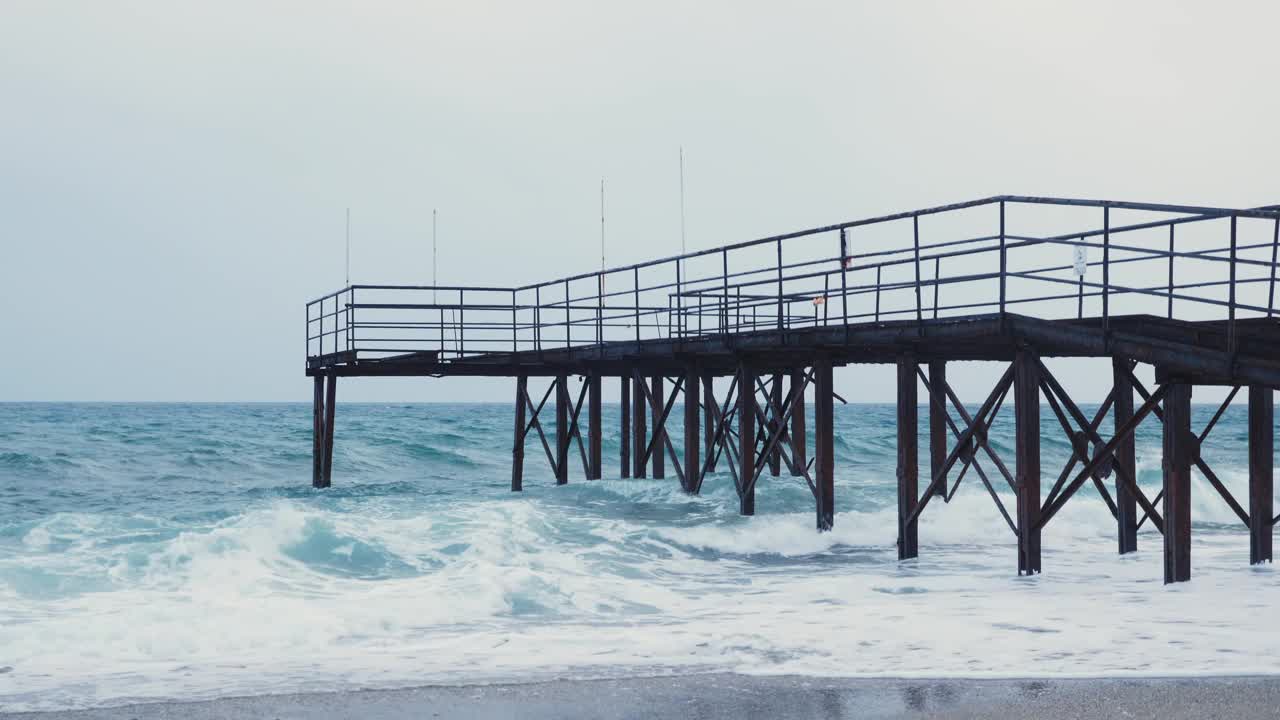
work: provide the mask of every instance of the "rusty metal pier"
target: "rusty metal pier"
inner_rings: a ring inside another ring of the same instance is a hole
[[[1041,531],[1084,486],[1093,486],[1115,519],[1118,552],[1135,552],[1139,527],[1149,522],[1163,535],[1164,582],[1188,581],[1191,571],[1191,480],[1193,469],[1204,477],[1248,531],[1250,563],[1271,562],[1273,527],[1274,390],[1280,387],[1280,325],[1274,316],[1280,205],[1247,209],[1015,196],[997,197],[847,222],[518,287],[352,285],[306,304],[307,375],[314,378],[314,487],[331,485],[336,391],[339,377],[406,376],[490,376],[515,378],[511,490],[522,490],[527,444],[540,445],[558,485],[566,483],[578,459],[588,481],[605,477],[601,438],[602,378],[619,379],[621,441],[618,476],[665,478],[669,468],[686,492],[697,494],[717,467],[730,472],[744,516],[755,513],[755,487],[763,475],[801,477],[813,494],[817,530],[830,530],[835,518],[834,476],[833,367],[867,363],[894,364],[897,378],[898,557],[917,557],[920,516],[934,499],[948,502],[966,475],[980,481],[1016,539],[1019,574],[1041,572]],[[1249,495],[1243,503],[1234,498],[1198,450],[1240,391],[1247,395]],[[1100,358],[1111,387],[1090,417],[1050,370],[1054,358]],[[947,380],[948,361],[984,361],[1004,364],[1004,372],[979,405],[966,407]],[[1142,423],[1163,426],[1163,488],[1152,498],[1138,485],[1134,432]],[[1074,452],[1065,467],[1042,478],[1040,418],[1047,411],[1057,422]],[[1196,386],[1227,386],[1230,392],[1207,424],[1196,430],[1191,423],[1191,395]],[[1007,402],[1013,405],[1015,456],[1002,458],[987,436]],[[929,467],[920,478],[917,420],[927,412]],[[1140,364],[1155,368],[1149,388],[1135,371]],[[806,427],[806,393],[813,401],[813,428]],[[1007,508],[999,490],[1006,487],[1015,501]],[[683,432],[680,452],[668,433]],[[1115,432],[1099,433],[1108,414]]]

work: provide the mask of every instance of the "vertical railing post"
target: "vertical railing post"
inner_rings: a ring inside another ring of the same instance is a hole
[[[1169,228],[1168,257],[1168,284],[1167,315],[1168,319],[1173,319],[1174,287],[1175,233],[1175,225],[1170,224]]]
[[[566,332],[565,347],[568,348],[571,346],[571,329],[570,288],[568,278],[564,282],[565,304],[565,322]]]
[[[1104,343],[1110,344],[1105,338],[1105,333],[1109,332],[1109,305],[1110,283],[1109,279],[1110,267],[1109,259],[1110,249],[1110,227],[1109,206],[1104,206],[1103,221],[1104,228],[1103,263],[1103,292],[1102,296]]]
[[[937,319],[939,315],[940,272],[940,258],[935,256],[934,271],[934,286],[933,309],[933,319]]]
[[[919,234],[918,215],[913,217],[913,235],[914,257],[917,330],[919,333],[922,320],[921,280],[920,263],[920,251]]]
[[[639,274],[639,267],[633,268],[634,294],[634,312],[635,340],[639,348],[641,336],[640,327],[640,307]]]
[[[542,352],[541,333],[541,323],[540,314],[541,306],[540,295],[541,285],[537,285],[535,289],[534,329],[534,338],[535,348],[538,353]]]
[[[722,321],[722,332],[727,334],[729,327],[728,319],[729,317],[728,302],[729,304],[728,289],[727,248],[721,250],[722,258],[722,293],[723,297],[722,304],[723,308]]]
[[[1274,224],[1273,235],[1273,241],[1271,261],[1269,290],[1268,297],[1268,317],[1272,316],[1274,312],[1274,300],[1275,296],[1277,255],[1280,250],[1280,218],[1277,218]]]
[[[877,264],[876,271],[875,307],[874,315],[875,321],[878,323],[880,319],[881,293],[881,274],[882,266]]]
[[[603,344],[603,295],[604,277],[603,272],[597,274],[597,298],[596,321],[596,344]]]
[[[999,311],[1002,317],[1005,312],[1006,302],[1007,245],[1006,234],[1005,201],[1001,200],[999,204]],[[879,282],[877,281],[877,291]]]
[[[842,301],[842,315],[844,330],[845,342],[848,342],[849,334],[848,321],[847,267],[848,263],[847,232],[845,228],[841,228],[839,233],[841,254],[840,263],[841,279]]]
[[[682,288],[682,277],[681,258],[678,257],[675,262],[676,268],[676,300],[677,316],[675,326],[675,331],[681,339],[684,335],[684,318]]]
[[[784,323],[783,274],[782,263],[782,243],[780,238],[776,243],[777,271],[777,290],[778,294],[777,303],[777,309],[778,315],[777,324],[777,328],[782,336],[782,340],[785,344]]]
[[[1227,354],[1234,354],[1236,350],[1236,307],[1237,247],[1237,217],[1234,213],[1230,218],[1230,251],[1229,274],[1228,322],[1227,343]]]
[[[518,336],[517,317],[518,313],[517,308],[517,291],[513,288],[511,291],[511,318],[512,340],[512,351],[513,355],[518,353]]]
[[[458,324],[457,326],[458,344],[458,355],[460,359],[465,353],[465,290],[459,288],[459,295]]]

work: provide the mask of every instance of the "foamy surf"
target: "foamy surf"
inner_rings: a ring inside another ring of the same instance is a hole
[[[521,496],[505,490],[509,418],[504,406],[347,407],[333,490],[318,493],[306,487],[309,459],[296,449],[309,410],[302,406],[68,406],[78,419],[50,441],[48,417],[58,406],[14,406],[0,421],[26,461],[0,465],[5,511],[0,522],[0,667],[0,706],[8,710],[80,707],[134,699],[189,698],[323,689],[704,671],[841,676],[1084,676],[1276,673],[1280,654],[1265,617],[1280,601],[1280,579],[1269,567],[1249,568],[1247,536],[1207,483],[1195,486],[1195,580],[1177,587],[1160,586],[1159,535],[1144,527],[1136,556],[1116,556],[1112,520],[1100,499],[1085,493],[1045,528],[1044,576],[1017,578],[1013,537],[980,485],[967,478],[953,502],[931,506],[922,518],[920,559],[896,562],[892,440],[846,444],[837,460],[837,514],[834,532],[815,533],[812,500],[801,479],[762,477],[755,518],[740,518],[727,473],[709,478],[701,498],[684,496],[675,480],[609,480],[558,487],[531,476]],[[837,411],[837,433],[884,416],[883,409],[853,406]],[[1144,486],[1158,481],[1158,438],[1139,442]],[[1234,492],[1243,490],[1245,472],[1225,461],[1214,465]],[[462,420],[471,430],[447,435],[441,453],[426,452],[434,433]],[[74,428],[85,421],[113,429],[90,444]],[[174,414],[172,431],[145,428],[166,411]],[[203,448],[199,464],[181,460],[191,447]],[[1065,448],[1045,450],[1048,469]],[[1238,421],[1232,410],[1219,429]]]

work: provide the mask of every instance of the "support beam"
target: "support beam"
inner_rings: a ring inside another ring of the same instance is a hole
[[[769,425],[766,437],[776,434],[781,428],[779,427],[780,419],[778,415],[782,402],[783,373],[773,373],[771,381],[768,408]],[[778,477],[781,473],[781,452],[780,445],[776,445],[770,452],[768,462],[771,476]]]
[[[524,444],[526,432],[526,415],[527,375],[517,375],[514,434],[512,457],[511,491],[522,491],[522,487],[524,460]]]
[[[650,408],[652,425],[652,436],[654,450],[651,454],[652,477],[656,479],[663,479],[665,475],[665,464],[663,450],[666,433],[665,421],[663,417],[663,401],[665,395],[663,378],[660,374],[651,378]]]
[[[754,485],[750,479],[754,477],[756,442],[756,399],[754,370],[746,361],[739,363],[738,374],[738,398],[739,406],[737,415],[739,439],[739,483],[740,514],[749,516],[755,514]]]
[[[918,516],[915,511],[918,500],[918,423],[917,364],[914,356],[902,356],[897,361],[897,447],[898,515],[898,536],[897,543],[899,560],[918,557]]]
[[[696,367],[690,366],[686,369],[684,393],[684,458],[683,488],[686,492],[697,493],[697,482],[701,467],[700,449],[701,441],[699,436],[701,419],[699,410],[700,374]]]
[[[633,478],[645,478],[647,474],[647,464],[645,456],[645,451],[647,444],[647,431],[646,426],[647,406],[643,384],[645,379],[638,374],[634,374],[632,378],[632,438]]]
[[[629,377],[623,375],[620,379],[620,404],[621,408],[619,442],[620,454],[620,477],[624,479],[630,478],[632,474],[631,459],[631,448],[632,444],[631,433],[631,382]]]
[[[815,480],[817,515],[817,530],[822,531],[832,530],[834,521],[834,444],[833,421],[833,374],[830,356],[818,355],[814,363],[815,400]],[[803,373],[792,374],[792,387],[798,389],[794,402],[802,402],[803,392]],[[802,470],[806,465],[801,455],[799,459],[793,458],[793,467]],[[803,404],[793,410],[792,419],[803,415]],[[798,435],[803,438],[803,424]]]
[[[323,375],[316,375],[314,379],[313,408],[313,488],[323,488],[324,446],[324,386],[325,380]]]
[[[716,462],[715,441],[716,416],[713,410],[716,406],[714,395],[714,375],[708,372],[701,377],[703,396],[702,400],[704,423],[704,446],[706,457],[710,462],[710,470],[714,471]],[[695,481],[695,493],[697,486],[701,484]],[[686,401],[692,396],[687,396]]]
[[[1113,473],[1114,482],[1119,555],[1137,551],[1136,537],[1138,521],[1136,497],[1122,481],[1122,476],[1137,480],[1136,453],[1134,435],[1128,434],[1117,446],[1113,461],[1117,469]],[[1113,357],[1113,407],[1115,428],[1123,427],[1134,415],[1133,388],[1129,375],[1129,362],[1127,358]]]
[[[1176,379],[1168,382],[1169,389],[1164,399],[1163,418],[1164,550],[1164,580],[1165,584],[1190,580],[1191,569],[1190,556],[1191,544],[1191,468],[1195,454],[1191,445],[1195,438],[1191,433],[1190,416],[1192,385]]]
[[[1272,561],[1273,526],[1272,521],[1273,506],[1274,422],[1274,402],[1272,388],[1260,386],[1250,386],[1248,390],[1249,425],[1249,491],[1250,563],[1255,564]]]
[[[790,386],[793,391],[791,425],[790,433],[792,465],[792,475],[798,477],[803,475],[808,463],[806,444],[806,432],[805,401],[803,389],[805,382],[805,372],[802,368],[792,370],[790,377]]]
[[[1020,576],[1041,573],[1040,484],[1040,377],[1038,360],[1033,350],[1021,349],[1016,352],[1014,363],[1014,377],[1017,517],[1019,530],[1018,557],[1018,570]]]
[[[331,487],[335,410],[337,375],[328,375],[327,382],[325,405],[324,430],[324,448],[322,482],[322,487],[326,488]]]
[[[946,361],[935,360],[929,362],[929,407],[928,416],[930,435],[930,477],[936,476],[945,464],[948,452],[947,402]],[[947,493],[948,482],[944,480],[935,490],[934,494],[942,498],[944,502],[949,500]]]
[[[569,415],[571,402],[568,388],[567,375],[562,373],[556,376],[555,401],[556,433],[556,461],[555,465],[556,485],[563,485],[568,483],[568,464],[567,460],[569,451],[570,433]]]
[[[602,478],[602,419],[601,376],[594,372],[587,376],[588,390],[588,480],[597,480]]]

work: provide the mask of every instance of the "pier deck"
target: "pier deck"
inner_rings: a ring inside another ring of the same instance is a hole
[[[1280,323],[1274,315],[1280,207],[1242,209],[1014,196],[997,197],[838,224],[519,287],[353,285],[307,303],[307,375],[315,378],[313,485],[330,486],[338,377],[484,376],[516,378],[512,490],[522,490],[526,443],[535,432],[559,485],[567,482],[576,442],[586,479],[604,477],[600,438],[601,378],[619,377],[622,420],[621,477],[665,477],[667,459],[685,491],[696,494],[714,467],[728,467],[744,514],[754,514],[754,487],[764,474],[801,476],[814,494],[817,530],[829,530],[834,520],[833,367],[859,363],[894,364],[898,379],[899,558],[916,557],[918,518],[934,496],[947,501],[970,470],[984,486],[1017,540],[1019,573],[1040,572],[1040,531],[1084,484],[1095,486],[1115,519],[1120,553],[1136,550],[1136,530],[1148,520],[1163,534],[1166,583],[1190,579],[1190,479],[1193,469],[1203,475],[1248,530],[1251,563],[1272,560],[1273,391],[1280,386]],[[1249,406],[1249,496],[1241,505],[1198,453],[1201,443],[1242,388]],[[1111,387],[1093,417],[1085,416],[1046,363],[1057,357],[1107,358]],[[1004,374],[977,408],[966,408],[945,379],[949,360],[1006,363]],[[1163,489],[1152,499],[1137,485],[1133,432],[1143,421],[1163,424]],[[1076,452],[1042,495],[1040,415],[1049,410]],[[1195,385],[1229,385],[1229,395],[1206,428],[1190,428],[1191,391]],[[1008,464],[985,438],[1006,400],[1014,406],[1016,449]],[[921,483],[917,457],[918,392],[925,389],[930,466]],[[1147,389],[1133,371],[1140,362],[1155,367],[1155,384]],[[529,378],[552,378],[540,402],[529,391]],[[685,440],[679,454],[666,433],[679,423]],[[1111,438],[1097,432],[1107,413],[1114,419]],[[545,433],[542,414],[550,399],[554,417]],[[813,428],[807,428],[806,397],[814,403]]]

